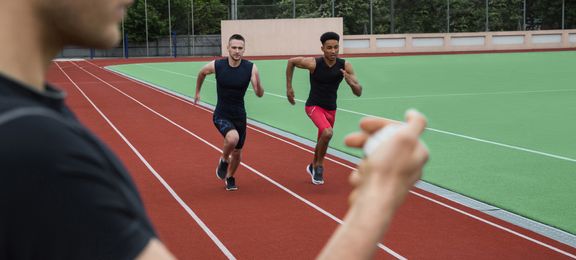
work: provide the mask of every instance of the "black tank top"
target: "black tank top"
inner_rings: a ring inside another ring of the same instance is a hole
[[[327,110],[336,110],[337,106],[336,103],[338,87],[343,79],[343,75],[340,70],[345,68],[345,59],[336,58],[336,63],[330,68],[324,61],[323,56],[315,59],[316,63],[316,67],[313,73],[310,74],[310,84],[311,86],[309,96],[305,106],[319,106]]]
[[[228,62],[227,58],[215,61],[215,72],[217,84],[217,104],[215,110],[215,114],[225,118],[234,119],[241,119],[246,117],[246,114],[244,102],[244,96],[249,85],[252,73],[253,63],[243,59],[238,67],[231,67]]]

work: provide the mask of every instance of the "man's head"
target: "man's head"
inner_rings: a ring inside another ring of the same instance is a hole
[[[112,47],[120,41],[120,33],[119,26],[127,9],[134,0],[52,0],[48,1],[44,0],[28,0],[34,2],[34,15],[38,15],[39,22],[44,26],[42,30],[48,37],[52,37],[63,45],[75,45],[94,48],[108,48]]]
[[[229,42],[227,48],[229,53],[229,57],[236,61],[238,61],[242,59],[245,49],[245,39],[239,34],[234,34],[229,38]]]
[[[334,32],[325,32],[320,38],[320,40],[322,44],[321,50],[322,50],[326,59],[332,61],[336,59],[338,55],[339,51],[339,40],[340,38],[338,34]]]

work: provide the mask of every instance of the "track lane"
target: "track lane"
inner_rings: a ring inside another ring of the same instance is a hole
[[[408,254],[409,257],[428,257],[432,255],[445,256],[467,256],[480,254],[506,256],[517,258],[524,256],[534,256],[535,251],[525,249],[532,247],[531,243],[521,243],[516,247],[514,243],[503,250],[509,252],[502,254],[502,245],[520,239],[516,237],[508,238],[505,234],[493,237],[489,234],[483,236],[490,237],[483,242],[482,237],[462,224],[462,221],[453,219],[465,218],[490,232],[502,233],[502,231],[492,230],[484,224],[466,216],[452,217],[455,213],[447,213],[440,210],[430,213],[426,210],[422,211],[420,207],[429,207],[431,203],[417,197],[411,196],[406,204],[401,210],[391,231],[386,238],[393,248],[401,248],[400,252],[404,253],[404,247],[408,253],[418,247],[422,253]],[[331,212],[340,217],[346,208],[345,200],[349,190],[345,177],[350,170],[338,165],[326,166],[337,170],[329,173],[327,186],[313,187],[305,175],[303,169],[295,169],[296,161],[303,165],[309,161],[310,155],[303,156],[303,159],[291,160],[290,155],[303,152],[295,148],[278,149],[278,144],[264,138],[253,138],[259,140],[264,140],[262,145],[255,145],[261,141],[252,140],[253,136],[259,134],[249,132],[245,159],[262,171],[269,173],[274,173],[273,177],[284,185],[308,198],[324,208],[329,208]],[[194,114],[187,110],[186,106],[192,107],[188,104],[181,107],[176,104],[170,104],[170,108],[160,106],[156,108],[164,114],[176,121],[189,124],[189,118],[178,118],[179,114],[184,114],[189,117]],[[128,92],[147,103],[161,97],[146,92],[140,85],[132,83],[120,86]],[[100,75],[115,82],[120,82],[123,78],[119,77],[115,78],[108,76],[109,72],[97,69],[90,69],[91,64],[81,64],[85,68],[96,75]],[[448,226],[449,231],[438,231],[438,226]],[[442,234],[442,240],[425,234]],[[414,241],[426,241],[423,245],[414,246]],[[217,133],[214,138],[214,143],[221,139]],[[470,244],[474,244],[477,249],[469,249]],[[450,221],[439,221],[450,217]],[[203,122],[211,122],[209,114],[208,119]],[[542,256],[554,257],[556,256],[543,254]],[[423,235],[413,231],[418,229]],[[251,155],[258,159],[252,161]],[[285,174],[276,174],[282,170]],[[439,248],[448,252],[439,252]],[[200,127],[192,125],[185,127]],[[253,142],[253,146],[247,147]],[[487,232],[478,232],[482,234]],[[149,95],[153,97],[145,97]]]
[[[174,199],[150,173],[124,141],[113,130],[81,94],[56,65],[52,65],[49,72],[48,81],[53,82],[60,88],[66,91],[68,97],[66,101],[83,124],[98,135],[103,142],[120,156],[131,175],[142,197],[147,212],[156,229],[160,238],[167,246],[173,252],[177,255],[189,255],[193,252],[202,251],[207,258],[214,259],[225,259],[224,255],[218,249],[211,240],[204,236],[198,235],[203,233]]]
[[[224,191],[222,182],[216,179],[214,170],[219,153],[212,149],[206,149],[205,145],[156,116],[134,102],[113,91],[104,84],[98,86],[92,84],[82,88],[129,139],[185,201],[199,215],[237,258],[250,258],[281,257],[285,259],[299,257],[310,258],[314,257],[337,224],[329,219],[320,216],[318,212],[296,201],[283,192],[265,183],[262,179],[248,172],[242,166],[238,172],[241,191],[232,193]],[[86,78],[86,73],[74,67],[66,67],[66,71],[74,81],[80,81]],[[217,133],[211,137],[219,144],[222,140]],[[293,234],[305,234],[314,229],[313,234],[298,237]],[[161,100],[156,104],[163,107],[170,105]],[[270,226],[265,223],[279,223]],[[210,115],[204,119],[210,120]]]

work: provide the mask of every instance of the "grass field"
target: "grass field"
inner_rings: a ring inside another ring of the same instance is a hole
[[[335,134],[331,147],[356,156],[362,156],[358,151],[345,147],[342,141],[345,135],[356,130],[359,119],[367,115],[401,120],[406,109],[417,108],[429,117],[429,128],[424,138],[431,151],[431,160],[425,171],[424,180],[434,184],[567,231],[576,235],[576,194],[576,83],[576,74],[572,73],[576,65],[576,52],[535,52],[528,53],[416,56],[365,58],[349,58],[364,89],[363,96],[359,98],[352,95],[350,88],[344,83],[340,86]],[[252,119],[311,140],[316,138],[316,130],[303,111],[309,88],[307,71],[297,70],[293,83],[298,101],[293,107],[285,99],[285,60],[256,60],[267,95],[258,99],[250,90],[246,96],[248,116]],[[197,71],[205,62],[174,62],[166,63],[119,65],[108,68],[193,98]],[[202,90],[202,101],[215,105],[216,97],[214,75],[207,78]],[[246,144],[249,150],[250,135]]]

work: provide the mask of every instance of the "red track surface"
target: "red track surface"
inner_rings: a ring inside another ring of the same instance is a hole
[[[352,164],[334,158],[326,163],[326,184],[321,186],[312,185],[304,169],[311,159],[310,148],[287,139],[254,127],[249,127],[243,155],[244,166],[240,166],[237,174],[238,192],[226,192],[222,182],[215,177],[215,169],[223,139],[213,126],[210,111],[193,105],[189,102],[104,70],[98,66],[111,64],[119,61],[101,60],[95,64],[83,61],[54,63],[49,73],[49,81],[68,91],[68,103],[83,122],[107,143],[121,158],[131,173],[141,193],[148,212],[162,240],[179,259],[204,259],[227,258],[226,251],[238,259],[309,259],[315,257],[338,224],[330,215],[342,220],[347,207],[347,197],[350,191],[347,179]],[[567,259],[576,255],[576,249],[415,188],[397,214],[383,244],[404,258],[414,259]],[[196,216],[214,234],[212,240],[192,216]],[[379,248],[377,258],[395,258],[390,254]],[[444,203],[462,212],[444,206],[430,200]],[[162,184],[154,174],[162,177],[166,184]],[[167,185],[173,189],[173,193],[168,192]],[[499,226],[489,225],[486,220]],[[473,218],[463,212],[477,216]],[[501,229],[506,228],[518,234]]]

